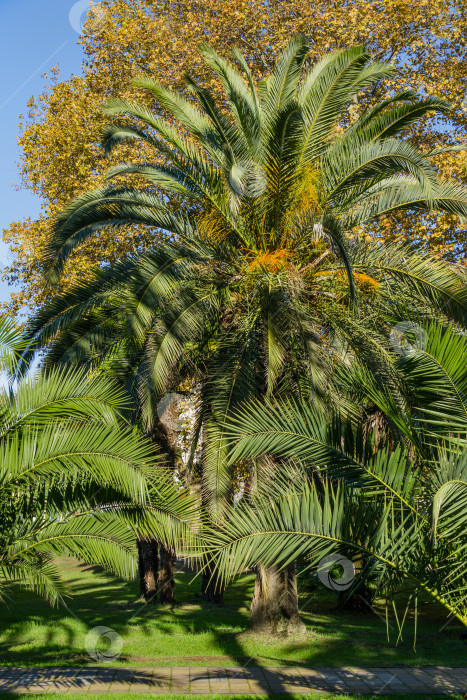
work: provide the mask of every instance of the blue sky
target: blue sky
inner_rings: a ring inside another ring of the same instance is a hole
[[[4,229],[12,222],[36,215],[40,210],[41,200],[28,191],[16,191],[14,187],[20,184],[18,165],[20,153],[17,145],[19,114],[25,113],[27,101],[31,95],[37,95],[42,92],[44,80],[41,76],[59,63],[63,78],[80,73],[83,54],[78,42],[80,24],[85,18],[89,0],[78,2],[74,0],[0,0],[0,50],[2,71],[0,95],[0,149],[2,164],[0,172],[0,229]],[[9,251],[7,246],[0,240],[0,267],[8,262]],[[12,289],[0,281],[0,301],[5,300]]]

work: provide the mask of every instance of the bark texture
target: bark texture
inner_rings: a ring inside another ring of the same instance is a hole
[[[168,464],[174,471],[179,453],[177,442],[178,412],[176,400],[169,401],[157,425],[153,438],[166,454]],[[163,542],[159,542],[159,575],[158,579],[160,595],[159,596],[160,603],[167,604],[175,604],[174,589],[175,583],[174,579],[175,571],[175,552]]]
[[[161,418],[156,427],[153,438],[156,442],[166,454],[168,463],[172,469],[175,469],[177,462],[180,458],[180,450],[177,444],[178,432],[177,433],[178,421],[178,415],[177,402],[174,400],[168,403]]]
[[[139,566],[140,589],[140,593],[147,602],[156,602],[158,583],[158,544],[156,540],[149,538],[140,538],[137,542]]]
[[[388,444],[392,450],[394,445],[394,441],[391,431],[391,426],[388,420],[382,411],[377,406],[373,406],[367,409],[366,414],[363,420],[363,434],[365,442],[370,436],[374,442],[374,448],[375,450]]]
[[[174,593],[175,557],[175,553],[169,548],[160,543],[159,573],[160,602],[166,604],[166,603],[173,604],[175,603]]]
[[[252,630],[256,632],[287,635],[306,632],[306,628],[299,615],[298,604],[298,595],[295,569],[295,565],[292,563],[280,571],[276,566],[268,567],[258,566],[254,595],[250,611],[250,619]]]

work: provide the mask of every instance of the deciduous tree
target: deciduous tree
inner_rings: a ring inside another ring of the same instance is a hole
[[[331,50],[361,43],[367,46],[375,58],[390,60],[397,68],[389,83],[375,85],[352,106],[346,118],[354,118],[368,106],[398,89],[412,87],[423,94],[438,95],[452,103],[454,110],[451,115],[425,119],[407,129],[412,141],[428,149],[435,143],[445,145],[465,138],[467,117],[464,101],[466,74],[467,1],[424,0],[412,4],[404,0],[350,0],[346,3],[276,0],[235,0],[226,4],[213,0],[103,0],[90,20],[81,41],[85,55],[82,74],[62,81],[57,71],[52,71],[42,95],[30,99],[18,142],[22,148],[21,183],[43,198],[43,211],[38,219],[12,223],[3,236],[13,250],[14,261],[4,274],[4,279],[22,284],[23,290],[12,297],[10,308],[41,305],[53,291],[44,287],[42,254],[53,216],[73,197],[100,183],[107,164],[98,146],[98,134],[105,120],[100,107],[107,97],[141,98],[141,92],[130,84],[135,75],[147,75],[166,85],[181,89],[186,71],[208,87],[214,87],[212,75],[207,73],[196,47],[205,40],[224,56],[236,45],[245,55],[256,78],[267,74],[290,35],[301,33],[311,40],[310,62]],[[366,230],[367,235],[411,241],[441,256],[465,261],[466,241],[465,227],[448,214],[417,216],[393,213],[378,222],[378,230]],[[91,265],[118,259],[126,252],[140,249],[153,241],[154,233],[134,227],[100,234],[99,241],[90,240],[70,258],[60,284],[64,289],[88,273]],[[438,158],[437,165],[441,174],[462,182],[467,178],[466,153],[455,153]],[[129,144],[121,159],[134,161],[144,157],[140,144],[135,148]]]

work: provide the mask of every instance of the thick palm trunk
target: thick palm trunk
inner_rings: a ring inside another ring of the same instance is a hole
[[[174,592],[175,580],[174,582],[175,570],[175,553],[169,548],[162,544],[160,546],[159,575],[160,602],[164,604],[171,604],[175,603]]]
[[[161,448],[166,453],[170,467],[175,470],[179,450],[177,444],[178,410],[177,403],[175,400],[168,403],[154,433],[154,438]],[[158,579],[160,595],[159,596],[160,603],[165,604],[175,604],[174,592],[175,582],[175,552],[163,542],[159,542],[159,575]]]
[[[139,568],[140,588],[140,593],[147,602],[156,602],[158,583],[158,544],[156,540],[149,538],[141,538],[137,540]]]
[[[272,634],[288,634],[303,633],[307,630],[299,615],[297,586],[295,570],[295,565],[292,563],[280,571],[276,566],[268,567],[258,565],[254,594],[250,611],[250,623],[253,631]]]

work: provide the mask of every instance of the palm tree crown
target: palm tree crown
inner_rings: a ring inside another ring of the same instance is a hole
[[[389,324],[388,299],[403,298],[405,308],[429,314],[441,306],[447,316],[464,321],[467,294],[461,275],[443,263],[431,261],[408,250],[361,244],[355,237],[364,226],[397,209],[440,209],[467,216],[467,198],[461,187],[440,181],[428,158],[399,136],[403,129],[425,114],[449,109],[445,102],[433,97],[420,98],[410,90],[398,93],[351,120],[346,108],[358,93],[391,74],[391,66],[373,61],[360,46],[327,56],[309,70],[302,68],[310,46],[300,37],[291,40],[270,76],[256,84],[242,55],[234,50],[237,67],[206,46],[201,49],[225,91],[223,100],[188,77],[189,98],[167,89],[147,78],[138,79],[135,84],[150,91],[169,119],[140,105],[113,99],[105,108],[109,115],[125,115],[125,120],[107,127],[103,141],[107,152],[127,139],[140,140],[154,150],[154,163],[116,165],[107,177],[144,176],[145,189],[111,185],[85,194],[70,205],[57,222],[48,252],[52,279],[72,250],[105,226],[148,225],[161,231],[160,244],[152,251],[96,273],[95,279],[56,299],[31,322],[29,330],[36,343],[49,346],[48,362],[87,362],[104,358],[138,394],[147,426],[154,422],[159,397],[178,386],[182,377],[197,375],[203,380],[201,420],[205,427],[206,488],[218,500],[229,495],[230,477],[226,470],[225,418],[240,402],[253,397],[291,392],[323,400],[330,392],[328,367],[346,352],[359,350],[364,361],[385,376],[391,360],[386,333]],[[360,314],[349,313],[358,298]]]

